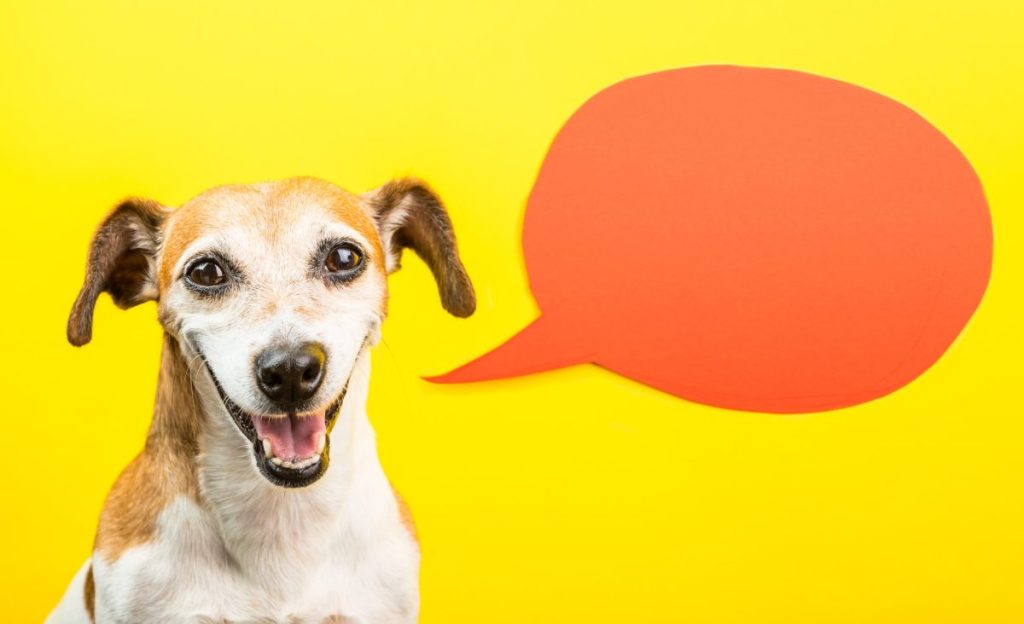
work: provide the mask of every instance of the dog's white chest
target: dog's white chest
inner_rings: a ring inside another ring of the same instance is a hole
[[[299,534],[294,543],[266,544],[266,553],[245,553],[249,565],[242,566],[232,558],[210,528],[211,517],[188,500],[177,500],[161,517],[160,540],[127,551],[111,565],[97,558],[93,563],[98,592],[96,604],[97,622],[208,622],[217,624],[342,622],[346,624],[402,624],[416,622],[418,607],[418,550],[410,535],[380,527],[360,535],[361,527],[350,527],[351,535],[318,535],[319,548]]]

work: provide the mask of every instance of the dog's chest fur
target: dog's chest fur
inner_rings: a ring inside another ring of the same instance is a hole
[[[417,621],[419,547],[379,462],[374,433],[364,410],[369,374],[369,358],[361,358],[353,376],[352,391],[330,436],[330,466],[323,478],[306,488],[286,489],[272,485],[254,470],[248,443],[226,418],[204,418],[196,434],[198,453],[190,470],[196,484],[169,498],[154,519],[151,537],[109,557],[101,546],[92,559],[96,622],[138,622],[287,623],[405,624]],[[119,483],[113,490],[122,492],[122,500],[135,494],[134,502],[117,508],[122,516],[145,497],[156,498],[143,479],[132,487]],[[170,478],[174,462],[163,462],[147,477],[167,483],[188,481],[187,477]],[[219,405],[208,391],[196,397],[208,414]],[[113,519],[103,518],[98,535],[106,534]],[[98,539],[98,546],[119,541]]]
[[[353,513],[330,512],[329,505],[338,500],[338,478],[308,492],[266,491],[261,494],[244,488],[221,516],[185,497],[176,498],[159,516],[156,540],[130,549],[110,564],[96,555],[92,563],[96,584],[96,622],[316,622],[332,621],[354,624],[415,622],[418,605],[417,581],[419,557],[417,545],[401,521],[383,472],[367,475],[365,466],[359,469],[362,483],[352,484],[343,505]]]

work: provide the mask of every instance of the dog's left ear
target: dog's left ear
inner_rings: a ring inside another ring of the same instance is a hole
[[[468,317],[474,312],[476,303],[474,289],[460,259],[450,218],[437,195],[422,181],[410,177],[393,181],[363,195],[374,220],[386,254],[386,268],[389,273],[399,269],[402,250],[407,247],[416,252],[430,268],[436,280],[444,309],[458,317]]]
[[[156,201],[141,199],[127,199],[117,206],[98,227],[91,244],[84,283],[73,305],[67,324],[67,338],[72,345],[81,346],[91,341],[94,307],[101,292],[108,292],[118,307],[129,308],[143,302],[157,299],[157,287],[155,281],[155,265],[161,226],[169,211]]]

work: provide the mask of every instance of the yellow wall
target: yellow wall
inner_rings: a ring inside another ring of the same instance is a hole
[[[0,520],[5,622],[39,622],[88,552],[99,506],[112,479],[141,446],[155,384],[159,333],[152,304],[121,313],[105,297],[98,308],[94,343],[78,351],[63,342],[65,315],[80,282],[90,228],[120,196],[137,193],[175,204],[211,185],[312,173],[361,191],[400,173],[421,175],[448,201],[480,301],[478,315],[465,322],[444,315],[426,269],[411,257],[392,281],[392,313],[378,349],[370,408],[386,468],[415,510],[423,541],[423,623],[497,623],[1018,623],[1024,621],[1024,434],[1020,353],[1024,347],[1024,177],[1020,172],[1024,130],[1024,10],[1019,2],[870,1],[700,2],[430,2],[414,6],[383,2],[24,2],[0,8],[0,168],[2,284],[4,507]],[[963,335],[932,370],[893,396],[854,408],[818,415],[778,416],[717,410],[669,397],[591,366],[479,385],[433,387],[418,376],[448,370],[507,338],[534,317],[518,240],[524,201],[546,148],[561,124],[590,94],[622,78],[656,70],[712,62],[791,67],[849,81],[884,93],[920,111],[965,151],[985,185],[995,221],[995,263],[989,293]]]

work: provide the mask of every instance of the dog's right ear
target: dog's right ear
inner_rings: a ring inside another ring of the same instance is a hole
[[[72,308],[67,325],[67,338],[72,345],[82,346],[91,340],[94,307],[101,292],[108,292],[118,307],[128,308],[143,302],[157,299],[156,272],[156,255],[160,242],[160,231],[168,210],[155,201],[135,198],[124,201],[115,208],[98,227],[91,244],[84,283]]]

